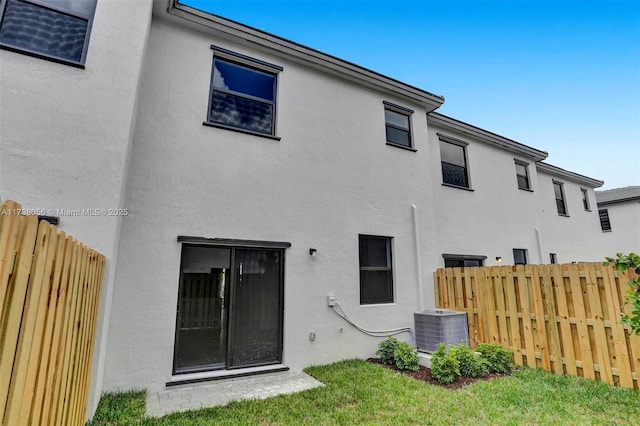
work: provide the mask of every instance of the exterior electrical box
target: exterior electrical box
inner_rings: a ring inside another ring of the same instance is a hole
[[[460,344],[462,342],[469,345],[467,318],[466,312],[461,312],[448,309],[428,309],[418,313],[414,313],[415,333],[416,345],[419,351],[432,352],[436,350],[439,343],[445,343],[447,346]]]

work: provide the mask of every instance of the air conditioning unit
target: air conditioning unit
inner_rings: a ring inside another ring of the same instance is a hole
[[[419,351],[432,352],[436,350],[439,343],[444,343],[448,345],[456,345],[462,342],[469,344],[467,320],[467,316],[466,312],[461,312],[448,309],[428,309],[418,313],[414,313],[415,333],[416,345]]]

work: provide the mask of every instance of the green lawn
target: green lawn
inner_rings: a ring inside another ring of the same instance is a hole
[[[309,367],[306,371],[327,385],[292,395],[284,395],[264,400],[235,402],[226,406],[172,414],[161,418],[144,418],[145,391],[103,395],[91,426],[140,424],[147,425],[263,425],[272,424],[295,425],[339,424],[398,424],[442,425],[449,424],[533,425],[538,424],[561,425],[622,424],[640,425],[640,392],[611,386],[595,381],[556,375],[539,370],[526,369],[514,372],[513,376],[475,383],[460,390],[448,390],[408,378],[392,371],[360,360],[349,360],[329,365]]]

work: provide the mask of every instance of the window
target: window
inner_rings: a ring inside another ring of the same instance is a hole
[[[7,0],[4,4],[4,9],[0,11],[2,18],[0,25],[0,46],[4,48],[73,65],[82,66],[85,62],[90,32],[97,0],[72,1],[60,0]]]
[[[465,143],[452,143],[445,140],[441,137],[440,142],[441,161],[443,178],[443,184],[466,188],[469,188],[469,182],[468,175]]]
[[[411,110],[385,101],[385,116],[386,138],[387,143],[393,145],[408,148],[412,148],[410,120],[410,114],[414,112]]]
[[[213,61],[210,99],[208,116],[206,124],[211,124],[220,127],[255,134],[273,136],[275,131],[277,72],[283,68],[253,59],[222,49],[213,47],[216,52]],[[219,55],[220,51],[224,53],[224,58]],[[228,56],[237,60],[227,59]]]
[[[526,249],[513,249],[514,263],[514,264],[518,265],[519,264],[525,265],[528,263],[527,254],[528,254]]]
[[[467,255],[443,254],[445,268],[454,267],[479,267],[484,266],[484,261],[487,257],[485,256]]]
[[[516,159],[515,165],[516,169],[517,181],[519,189],[530,190],[530,184],[528,172],[528,164],[523,162],[517,161]]]
[[[393,303],[393,284],[391,243],[392,239],[387,237],[364,235],[359,235],[360,286],[360,304]]]
[[[567,215],[567,211],[566,207],[563,187],[563,183],[555,181],[553,181],[554,192],[556,201],[557,210],[559,215]]]
[[[584,188],[581,188],[583,205],[585,211],[591,211],[590,208],[589,200],[588,195],[588,190]]]
[[[611,231],[611,226],[607,209],[600,209],[599,211],[599,215],[601,227],[602,231]]]
[[[555,253],[550,253],[550,263],[553,264],[557,264],[557,254]]]

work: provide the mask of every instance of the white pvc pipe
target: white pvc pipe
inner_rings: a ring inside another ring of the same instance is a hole
[[[418,312],[422,312],[424,309],[424,295],[422,271],[422,261],[420,241],[419,233],[418,218],[418,209],[415,204],[411,204],[414,231],[415,249],[416,263],[417,285],[418,307]]]
[[[535,231],[538,249],[540,262],[541,264],[545,263],[544,259],[542,241],[541,233],[539,229],[540,228],[535,228]]]

